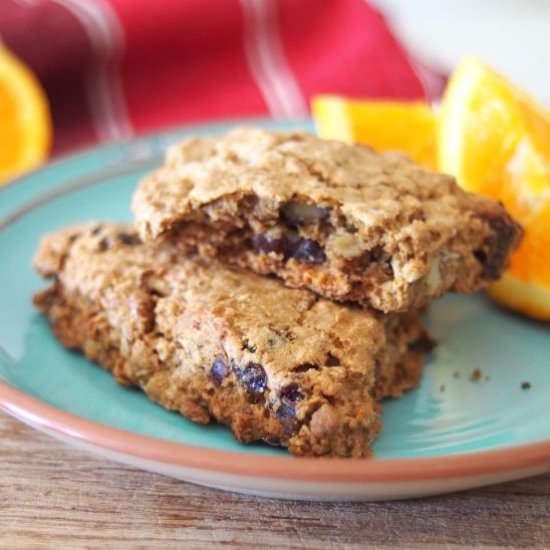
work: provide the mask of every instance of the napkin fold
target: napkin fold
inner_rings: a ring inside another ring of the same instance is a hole
[[[0,5],[0,39],[32,68],[41,81],[49,97],[55,129],[54,153],[99,142],[124,138],[162,127],[215,119],[254,116],[284,118],[307,117],[310,96],[320,93],[335,93],[354,97],[396,99],[436,99],[445,85],[442,76],[416,62],[396,40],[383,16],[363,0],[1,0]]]

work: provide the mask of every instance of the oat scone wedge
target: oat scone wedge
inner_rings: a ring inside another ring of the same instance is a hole
[[[309,288],[329,299],[355,302],[384,311],[403,311],[421,307],[446,291],[471,292],[484,288],[500,276],[520,238],[521,228],[497,202],[465,192],[458,187],[452,177],[426,171],[399,154],[376,154],[365,146],[323,140],[306,133],[280,133],[245,127],[220,137],[185,140],[168,151],[165,164],[143,180],[134,195],[133,210],[140,235],[146,241],[169,239],[187,250],[198,250],[201,255],[218,258],[262,274],[277,274],[288,286]]]
[[[228,425],[241,442],[261,441],[286,447],[295,455],[368,456],[370,445],[380,429],[380,398],[397,395],[417,384],[429,340],[415,314],[388,316],[333,303],[305,290],[286,288],[280,281],[211,262],[181,257],[174,248],[143,245],[130,227],[105,224],[92,224],[73,227],[45,237],[34,260],[39,273],[54,280],[50,287],[35,296],[34,303],[47,316],[58,339],[64,346],[80,351],[112,372],[119,382],[140,387],[152,400],[199,423],[220,422]]]

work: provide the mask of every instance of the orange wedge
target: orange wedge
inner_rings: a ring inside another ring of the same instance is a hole
[[[52,135],[50,118],[46,96],[37,80],[25,65],[6,49],[0,45],[0,185],[17,175],[38,165],[47,157]]]
[[[489,290],[493,298],[504,305],[542,320],[550,320],[550,117],[546,111],[524,92],[513,85],[503,77],[472,58],[466,58],[452,75],[444,96],[438,128],[438,162],[440,170],[454,175],[464,188],[502,201],[511,213],[524,226],[525,234],[523,241],[504,277]]]
[[[319,135],[326,139],[334,139],[351,143],[355,142],[368,144],[378,151],[396,150],[405,152],[418,163],[429,168],[435,168],[436,146],[436,115],[426,103],[417,102],[375,101],[352,100],[337,96],[319,95],[312,100],[312,112]]]
[[[464,188],[502,201],[525,229],[525,237],[503,278],[491,287],[489,292],[494,299],[507,307],[541,320],[550,320],[550,114],[527,94],[473,58],[466,58],[452,75],[444,97],[441,111],[438,115],[427,105],[422,103],[351,100],[336,96],[316,96],[312,102],[312,114],[321,137],[368,144],[381,151],[398,150],[405,152],[419,164],[453,174]]]

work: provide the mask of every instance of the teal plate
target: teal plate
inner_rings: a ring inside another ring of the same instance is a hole
[[[439,343],[428,362],[419,387],[402,398],[384,403],[383,429],[374,446],[373,460],[291,459],[285,451],[264,445],[242,445],[235,441],[226,427],[197,425],[150,402],[141,392],[119,386],[108,373],[59,345],[32,306],[30,297],[45,284],[31,269],[31,259],[41,235],[66,225],[91,219],[130,221],[129,200],[139,178],[161,161],[165,147],[186,134],[212,134],[227,130],[233,123],[179,129],[97,149],[54,162],[0,190],[0,304],[0,406],[26,422],[55,435],[124,462],[201,483],[262,494],[308,498],[393,498],[452,490],[550,470],[550,326],[538,324],[500,310],[482,296],[448,296],[433,305],[424,317],[429,330]],[[310,128],[310,121],[288,122],[254,121],[275,128]],[[477,381],[472,373],[478,369],[481,375]]]

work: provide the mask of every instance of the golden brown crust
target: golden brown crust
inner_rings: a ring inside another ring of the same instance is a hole
[[[304,290],[290,290],[275,280],[210,263],[181,257],[171,248],[144,246],[130,227],[88,223],[45,237],[35,259],[35,266],[43,275],[56,277],[53,286],[34,297],[36,306],[49,317],[54,331],[63,345],[83,351],[87,356],[112,371],[119,382],[141,387],[151,399],[201,424],[216,420],[230,426],[239,441],[262,440],[287,447],[295,455],[368,456],[369,446],[379,430],[379,398],[396,395],[417,383],[425,351],[417,347],[426,337],[416,315],[384,316],[356,308],[337,305]]]
[[[330,299],[356,302],[385,311],[403,311],[424,305],[446,291],[473,292],[485,287],[500,276],[521,235],[520,227],[497,202],[465,192],[458,187],[452,177],[424,170],[399,154],[377,154],[367,147],[323,140],[306,133],[288,133],[243,127],[222,137],[184,140],[169,151],[164,165],[142,181],[134,196],[133,207],[139,232],[145,241],[170,238],[187,250],[198,250],[202,256],[215,256],[263,274],[273,273],[281,277],[289,286],[309,288]]]

